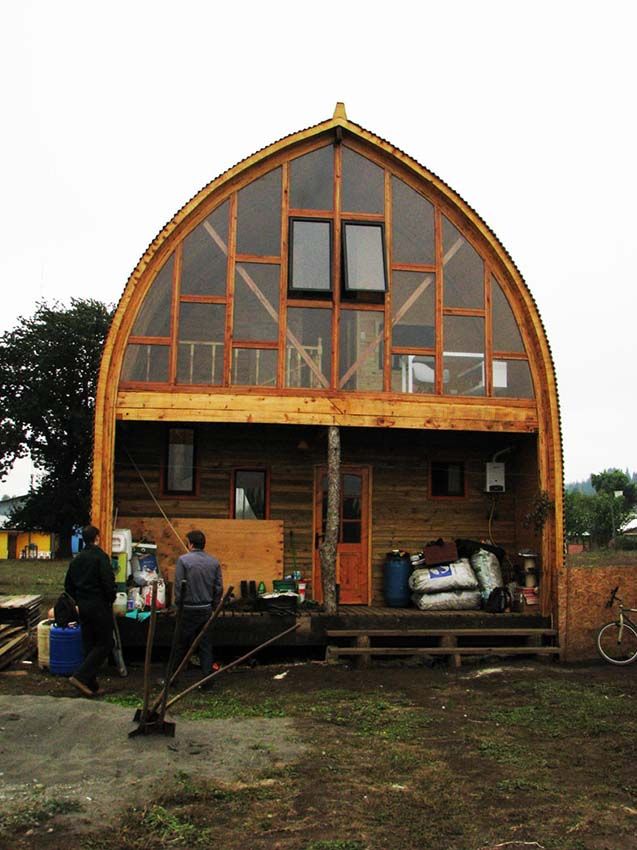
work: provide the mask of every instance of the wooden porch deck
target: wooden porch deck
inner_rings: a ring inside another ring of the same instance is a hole
[[[382,646],[375,646],[371,654],[391,654],[388,649],[403,650],[392,653],[397,655],[416,654],[442,654],[441,643],[445,637],[447,647],[451,635],[456,635],[456,645],[467,650],[462,654],[479,654],[480,647],[484,647],[486,655],[500,645],[533,652],[529,645],[530,640],[537,646],[554,641],[555,635],[550,619],[535,613],[490,614],[484,611],[456,611],[424,612],[414,608],[389,608],[382,606],[349,606],[341,605],[336,616],[317,611],[302,611],[296,614],[226,610],[213,624],[212,634],[215,647],[231,649],[256,646],[283,631],[298,620],[300,628],[275,646],[297,648],[333,647],[337,649],[336,655],[355,655],[357,636],[370,635],[370,647],[382,638]],[[144,646],[148,626],[123,617],[120,621],[120,630],[124,646],[137,647]],[[155,642],[157,646],[169,646],[175,618],[161,615],[158,620]],[[409,648],[417,649],[414,653],[407,652]]]

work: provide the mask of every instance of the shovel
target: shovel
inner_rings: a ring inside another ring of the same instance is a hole
[[[152,651],[157,615],[156,603],[157,599],[157,582],[153,582],[151,605],[151,613],[147,638],[144,671],[144,693],[142,710],[135,713],[134,720],[138,721],[138,726],[128,734],[129,739],[140,735],[157,734],[162,734],[174,737],[175,724],[159,718],[155,719],[150,719],[149,703],[150,699],[150,674]]]

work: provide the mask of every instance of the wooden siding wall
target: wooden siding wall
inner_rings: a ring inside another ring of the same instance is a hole
[[[497,497],[492,526],[493,538],[513,556],[521,548],[536,545],[529,531],[523,527],[522,517],[537,486],[536,439],[530,435],[502,435],[388,429],[342,428],[342,464],[367,465],[371,470],[372,581],[374,602],[382,601],[382,566],[387,550],[397,547],[417,552],[430,539],[460,537],[486,539],[492,498],[484,493],[485,463],[499,450],[511,446],[514,450],[501,458],[506,462],[507,492]],[[326,429],[321,427],[210,424],[197,426],[198,495],[189,497],[161,496],[161,473],[165,452],[166,426],[158,423],[118,423],[116,455],[115,506],[120,516],[159,516],[158,510],[131,463],[132,458],[169,517],[228,518],[230,511],[231,474],[234,468],[267,468],[270,473],[270,519],[284,520],[285,573],[294,570],[294,555],[297,568],[311,576],[313,532],[313,484],[315,467],[326,463]],[[432,499],[429,495],[429,464],[432,460],[464,462],[467,496],[459,499]]]

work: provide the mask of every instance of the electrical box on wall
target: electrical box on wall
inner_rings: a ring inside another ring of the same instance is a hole
[[[505,492],[505,464],[498,462],[490,462],[486,464],[486,482],[485,491],[491,493],[498,493]]]

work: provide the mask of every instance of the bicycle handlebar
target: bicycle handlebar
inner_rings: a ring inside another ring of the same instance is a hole
[[[612,590],[611,595],[605,607],[608,608],[612,608],[613,604],[614,604],[617,593],[619,589],[619,586],[617,586]]]

